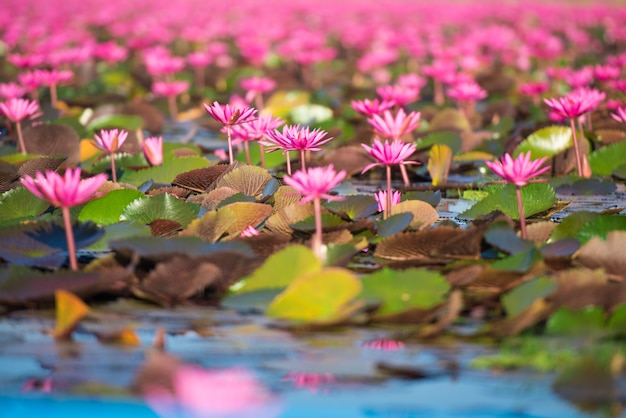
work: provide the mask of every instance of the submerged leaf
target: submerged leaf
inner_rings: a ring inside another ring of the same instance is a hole
[[[528,308],[537,300],[545,297],[553,293],[557,289],[557,284],[552,280],[546,277],[538,277],[538,278],[531,280],[520,285],[504,295],[501,299],[502,304],[509,318],[519,315]]]
[[[437,144],[431,148],[427,165],[428,171],[431,177],[433,186],[437,186],[446,183],[448,176],[452,159],[452,150],[449,146]]]

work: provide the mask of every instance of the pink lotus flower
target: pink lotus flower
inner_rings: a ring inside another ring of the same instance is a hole
[[[616,79],[620,77],[621,73],[621,68],[611,65],[596,65],[593,69],[594,77],[595,75],[596,80],[600,82],[604,82]]]
[[[151,166],[157,166],[163,163],[163,137],[148,137],[143,141],[142,146],[143,153],[145,157]]]
[[[538,106],[540,103],[540,97],[543,93],[547,92],[549,88],[549,83],[542,81],[531,82],[521,83],[518,88],[520,93],[524,95],[532,97],[535,105]]]
[[[19,98],[26,94],[26,89],[22,86],[13,82],[8,83],[0,83],[0,97],[6,99]]]
[[[429,77],[433,78],[434,90],[434,103],[439,106],[443,105],[445,101],[443,89],[443,83],[455,75],[456,71],[456,64],[447,60],[436,60],[430,65],[424,65],[421,69],[423,74]]]
[[[412,112],[407,115],[403,109],[400,109],[395,116],[388,110],[384,112],[382,116],[376,114],[367,119],[370,124],[379,135],[386,138],[394,139],[399,139],[405,135],[413,131],[419,127],[421,114],[418,112]]]
[[[374,194],[375,199],[378,205],[378,212],[387,212],[387,191],[381,190]],[[401,193],[398,191],[393,191],[391,197],[391,206],[397,205],[401,200]]]
[[[307,389],[314,393],[318,391],[323,386],[331,384],[337,381],[332,373],[318,373],[296,372],[290,372],[280,380],[291,382],[296,389]]]
[[[27,91],[32,92],[36,91],[42,84],[43,82],[38,71],[31,71],[29,72],[23,72],[18,75],[18,79],[20,83]]]
[[[28,175],[21,179],[21,184],[36,196],[47,201],[53,206],[61,208],[63,214],[70,265],[73,270],[77,270],[78,266],[76,256],[76,251],[70,215],[70,208],[87,202],[92,199],[94,194],[106,181],[106,175],[100,174],[81,181],[81,168],[72,169],[68,168],[63,176],[52,171],[48,171],[44,174],[37,172],[34,178]]]
[[[19,68],[34,68],[39,66],[43,64],[44,60],[44,56],[40,54],[21,55],[16,53],[7,55],[7,61]]]
[[[262,417],[274,416],[274,411],[267,407],[273,403],[272,395],[266,390],[250,372],[242,369],[208,370],[191,366],[181,366],[176,371],[173,378],[173,392],[161,387],[156,387],[149,389],[146,395],[146,402],[163,418],[185,417],[189,418]]]
[[[397,80],[397,84],[406,87],[410,89],[421,90],[427,83],[425,79],[414,73],[404,74],[399,76]]]
[[[363,348],[367,348],[376,350],[389,351],[395,351],[400,350],[405,348],[405,344],[400,341],[384,339],[379,339],[365,342],[360,346]]]
[[[526,154],[522,153],[514,160],[510,154],[505,154],[499,162],[484,162],[493,172],[506,181],[515,185],[519,216],[520,220],[520,226],[522,238],[527,239],[526,227],[521,194],[521,187],[527,185],[529,180],[542,174],[550,169],[550,166],[541,167],[546,161],[546,157],[531,161],[531,153],[529,150]]]
[[[261,141],[261,144],[271,147],[268,151],[274,151],[278,149],[284,149],[283,153],[287,153],[290,151],[299,151],[302,169],[306,171],[306,164],[305,151],[321,151],[320,146],[332,140],[332,137],[329,137],[327,132],[319,129],[312,130],[308,127],[301,128],[300,125],[290,125],[283,127],[282,132],[278,130],[268,131],[266,135],[267,139]]]
[[[611,80],[609,83],[610,87],[615,90],[625,95],[626,95],[626,79],[621,79],[617,80]]]
[[[252,121],[254,118],[257,110],[249,107],[234,107],[228,104],[222,105],[216,101],[211,105],[204,103],[205,110],[216,120],[226,126],[227,130],[229,157],[230,164],[233,164],[234,159],[233,154],[231,132],[231,126]]]
[[[106,152],[110,155],[111,161],[112,178],[113,182],[117,182],[117,177],[114,154],[120,149],[126,140],[129,132],[122,130],[114,129],[112,130],[101,130],[100,135],[95,134],[94,137],[95,140],[94,145],[98,148]]]
[[[452,99],[463,102],[474,102],[485,99],[487,96],[487,92],[483,89],[474,81],[465,81],[457,84],[448,89],[447,94]]]
[[[326,167],[317,167],[306,170],[299,170],[291,176],[288,175],[283,178],[285,184],[293,188],[305,197],[299,203],[304,203],[313,201],[314,205],[315,225],[315,233],[311,243],[313,251],[320,260],[324,260],[324,255],[322,249],[322,228],[321,199],[334,200],[342,200],[343,197],[333,196],[328,193],[341,182],[347,176],[345,171],[336,172],[332,164]]]
[[[189,83],[186,81],[174,81],[168,82],[162,81],[158,81],[152,84],[152,92],[156,95],[169,97],[174,96],[181,94],[185,92],[189,89]]]
[[[116,44],[115,42],[106,42],[97,45],[94,51],[94,56],[99,59],[110,64],[111,64],[123,61],[128,57],[128,50],[125,48]]]
[[[354,110],[359,113],[366,116],[371,117],[374,115],[380,114],[386,110],[390,109],[394,106],[394,102],[390,101],[382,100],[376,98],[372,100],[367,99],[361,100],[352,100],[351,104]]]
[[[240,237],[244,238],[249,237],[257,236],[260,234],[258,230],[253,226],[252,225],[248,225],[240,234]]]
[[[570,87],[574,89],[589,86],[593,81],[594,75],[594,71],[592,67],[587,66],[577,70],[568,72],[565,76],[565,80]]]
[[[203,68],[207,66],[211,63],[211,56],[206,52],[197,51],[191,53],[187,55],[186,59],[190,66],[194,67],[194,68],[198,67]]]
[[[616,113],[611,113],[611,117],[617,121],[619,122],[626,123],[626,107],[620,107],[616,109]]]
[[[167,53],[157,50],[147,53],[144,57],[144,62],[149,74],[157,77],[175,73],[181,71],[184,67],[185,61],[180,57],[169,56]]]
[[[414,88],[410,88],[405,86],[399,85],[384,85],[386,86],[381,86],[376,89],[377,93],[383,100],[393,102],[397,106],[401,107],[406,105],[415,101],[419,98],[419,90]]]
[[[18,136],[18,141],[20,149],[23,155],[27,153],[21,127],[21,122],[28,117],[33,118],[37,117],[40,113],[38,102],[19,98],[12,98],[3,103],[0,102],[0,113],[2,114],[10,120],[16,123],[16,128]]]
[[[256,97],[272,90],[276,87],[276,82],[271,79],[267,77],[250,77],[241,79],[240,84],[242,88],[246,90],[245,100],[250,102]]]
[[[57,86],[68,81],[72,79],[74,75],[72,71],[68,70],[58,70],[55,69],[51,70],[36,70],[37,76],[41,84],[49,87],[50,91],[51,103],[54,108],[57,104]]]
[[[243,141],[247,164],[250,165],[250,152],[248,142],[259,140],[268,134],[268,133],[284,124],[283,120],[270,115],[265,114],[254,120],[245,124],[237,125],[231,127],[231,133],[235,144],[235,140]],[[264,169],[265,167],[264,148],[263,144],[259,143],[260,149],[261,164]]]

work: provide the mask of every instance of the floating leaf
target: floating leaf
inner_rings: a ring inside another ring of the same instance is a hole
[[[581,265],[590,269],[603,268],[607,273],[623,279],[626,278],[626,258],[623,251],[626,246],[626,231],[622,230],[609,232],[605,241],[598,237],[593,237],[582,246],[575,256],[575,261],[577,265]]]
[[[201,218],[193,220],[184,231],[179,234],[182,236],[197,236],[204,240],[212,243],[217,241],[230,229],[235,225],[237,221],[235,213],[227,207],[217,211],[206,212]]]
[[[470,208],[458,216],[459,219],[472,219],[489,213],[498,210],[514,219],[519,219],[515,189],[515,185],[510,184],[504,185],[489,185],[484,189],[489,193],[486,197],[479,201]],[[524,213],[526,217],[545,211],[553,207],[556,200],[556,195],[554,190],[548,183],[533,183],[523,187],[521,191],[523,204]]]
[[[192,156],[190,157],[182,157],[174,160],[164,161],[162,165],[135,171],[125,171],[119,181],[123,183],[131,184],[135,186],[139,186],[148,181],[152,180],[157,183],[165,184],[169,184],[180,174],[195,169],[208,167],[209,162],[206,158],[198,156]]]
[[[389,218],[381,220],[377,223],[377,233],[378,237],[383,238],[394,236],[402,232],[407,228],[408,228],[413,219],[413,214],[405,212],[390,216]]]
[[[626,160],[626,141],[620,142],[603,147],[593,152],[589,156],[589,162],[593,175],[608,176],[619,167],[623,165]]]
[[[620,304],[614,309],[612,314],[607,323],[607,328],[613,332],[623,335],[626,333],[626,304]]]
[[[515,157],[522,153],[531,152],[532,160],[544,157],[550,158],[560,153],[573,146],[573,140],[571,128],[563,126],[550,126],[538,130],[534,132],[517,147],[513,155]]]
[[[438,206],[441,200],[442,196],[440,190],[434,191],[415,191],[404,193],[400,196],[402,201],[407,200],[418,200],[423,201],[429,204],[434,207]]]
[[[129,131],[135,131],[142,128],[143,124],[142,118],[138,116],[128,115],[102,115],[92,120],[87,124],[86,129],[92,134],[104,129],[110,129],[114,128],[123,129]]]
[[[249,196],[258,197],[262,195],[266,183],[273,178],[267,170],[260,167],[244,165],[233,170],[222,177],[215,185],[216,188],[223,187],[228,187]]]
[[[432,225],[439,217],[437,211],[429,204],[420,200],[406,200],[408,201],[403,201],[391,207],[391,215],[395,215],[401,213],[410,213],[413,215],[413,219],[410,225],[412,229],[425,229]]]
[[[446,108],[437,113],[434,118],[430,121],[429,128],[432,131],[436,131],[440,130],[447,131],[468,132],[472,130],[469,122],[465,116],[461,112],[456,109],[450,108]]]
[[[266,313],[268,316],[300,322],[319,324],[337,323],[349,317],[360,305],[353,302],[361,291],[362,286],[360,281],[355,274],[345,269],[330,267],[300,277],[294,281],[280,294],[274,300],[270,305]]]
[[[220,164],[212,166],[186,171],[176,176],[172,182],[173,185],[185,188],[199,193],[203,193],[211,186],[228,170],[229,166],[224,164]]]
[[[338,216],[330,213],[323,213],[321,217],[322,219],[322,230],[325,232],[329,232],[347,228],[349,224],[344,220]],[[315,223],[315,216],[310,216],[305,219],[294,224],[290,225],[294,230],[304,232],[314,232],[316,228]]]
[[[579,230],[575,237],[577,239],[583,244],[596,236],[605,240],[610,232],[619,230],[623,231],[626,230],[626,215],[599,215],[582,226]]]
[[[498,250],[512,255],[528,251],[533,245],[531,242],[521,239],[512,229],[508,222],[504,221],[497,221],[490,225],[484,233],[484,240],[498,249]]]
[[[272,214],[272,207],[269,205],[259,203],[245,202],[236,202],[228,205],[227,208],[235,214],[235,222],[230,225],[226,231],[230,235],[238,236],[242,231],[250,225],[256,228],[259,225]]]
[[[91,221],[97,224],[104,225],[110,225],[118,222],[123,211],[131,202],[137,199],[142,199],[146,198],[144,194],[138,190],[126,189],[112,190],[104,196],[93,200],[89,202],[82,208],[78,217],[79,221]]]
[[[313,203],[305,204],[296,203],[281,209],[267,219],[265,224],[265,228],[273,232],[281,233],[287,235],[291,235],[293,231],[290,225],[295,224],[306,219],[314,214]]]
[[[520,285],[504,295],[501,299],[502,304],[507,313],[508,318],[514,317],[521,313],[532,305],[537,300],[545,297],[553,293],[557,289],[557,284],[552,280],[546,277],[538,277],[538,278],[531,280]]]
[[[427,164],[427,168],[432,180],[432,184],[435,186],[446,183],[452,159],[452,149],[446,145],[435,144],[431,149],[429,155],[429,159]]]
[[[101,239],[87,247],[87,250],[92,251],[99,251],[108,250],[108,242],[115,240],[120,240],[133,237],[146,236],[150,236],[151,232],[149,227],[145,225],[137,223],[118,222],[114,224],[108,225],[103,227],[104,235]]]
[[[567,238],[574,238],[582,227],[597,217],[600,214],[587,211],[579,211],[570,214],[559,223],[552,233],[548,242],[553,242]]]
[[[160,219],[169,219],[180,223],[183,227],[188,225],[192,221],[197,218],[200,208],[196,205],[192,205],[180,200],[170,194],[163,194],[146,198],[142,198],[136,199],[124,208],[120,216],[120,221],[138,222],[144,224],[149,224],[154,221]]]
[[[564,307],[558,309],[548,320],[546,324],[546,334],[578,336],[601,331],[604,327],[605,317],[604,309],[597,306],[588,306],[579,310],[574,310]]]
[[[324,207],[341,216],[347,216],[349,219],[354,220],[365,218],[374,215],[378,210],[378,205],[374,197],[370,195],[349,195],[351,196],[346,196],[344,200],[336,201],[329,201],[323,204]]]
[[[0,195],[0,222],[5,221],[37,216],[43,213],[50,205],[48,202],[37,197],[24,187],[19,187],[1,194]]]
[[[456,132],[452,131],[441,131],[437,132],[434,132],[419,140],[416,143],[417,148],[424,148],[431,147],[435,145],[443,145],[447,146],[450,150],[452,154],[458,153],[461,148],[462,142],[460,135]]]
[[[270,256],[261,267],[260,267],[250,276],[244,279],[241,286],[237,288],[236,292],[239,293],[268,289],[285,288],[297,278],[301,276],[321,270],[322,264],[316,255],[307,247],[296,245],[292,245]]]
[[[56,323],[55,328],[52,334],[56,339],[66,339],[70,338],[72,333],[78,325],[79,322],[86,316],[89,311],[89,307],[79,298],[70,292],[63,290],[58,290],[55,292],[56,306]]]
[[[504,259],[498,260],[491,265],[493,269],[499,270],[503,270],[511,272],[524,273],[528,271],[538,262],[542,260],[542,257],[540,252],[534,248],[530,248],[529,250],[517,253]]]
[[[310,95],[308,92],[300,91],[277,91],[269,98],[264,107],[263,112],[265,114],[270,114],[283,119],[287,119],[291,111],[298,106],[309,103]]]
[[[363,289],[359,297],[361,299],[372,300],[381,302],[381,306],[376,312],[376,317],[380,317],[402,313],[414,309],[430,309],[444,302],[447,294],[450,289],[450,285],[440,273],[421,269],[409,269],[400,271],[385,268],[362,278]]]

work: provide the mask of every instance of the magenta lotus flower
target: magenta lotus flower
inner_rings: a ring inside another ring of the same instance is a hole
[[[611,113],[611,117],[617,121],[619,122],[626,123],[626,107],[619,107],[616,109],[616,113]]]
[[[433,78],[434,94],[434,101],[436,105],[440,106],[444,104],[445,100],[443,88],[444,79],[446,80],[453,76],[456,72],[456,64],[448,60],[436,60],[430,65],[424,65],[421,69],[423,74],[429,77]]]
[[[262,109],[263,106],[262,101],[262,94],[268,92],[272,90],[276,87],[276,82],[271,79],[267,77],[250,77],[241,79],[240,84],[241,86],[246,92],[245,100],[250,102],[257,97],[257,101],[256,103],[257,108]]]
[[[145,157],[151,166],[157,166],[163,163],[163,137],[148,137],[143,141],[142,146],[143,153]]]
[[[12,98],[3,103],[0,102],[0,113],[16,124],[16,128],[18,136],[18,141],[20,149],[23,155],[27,153],[24,141],[21,127],[21,123],[24,119],[37,117],[40,113],[40,109],[37,101],[18,98]]]
[[[154,77],[164,76],[165,75],[171,75],[182,70],[185,64],[183,58],[171,56],[165,51],[156,50],[148,53],[144,56],[144,61],[148,73]]]
[[[394,140],[402,137],[418,128],[420,124],[420,112],[411,112],[407,115],[403,109],[400,109],[394,116],[391,111],[387,110],[381,115],[376,114],[369,118],[367,120],[376,132],[380,136]]]
[[[344,170],[336,172],[332,164],[326,167],[316,167],[297,171],[291,176],[288,175],[283,178],[285,184],[293,188],[304,196],[300,203],[304,203],[313,201],[314,205],[315,223],[315,234],[312,240],[312,250],[320,259],[324,258],[322,247],[322,229],[321,206],[321,199],[334,200],[342,200],[344,197],[333,196],[328,193],[341,182],[347,176]]]
[[[547,161],[545,157],[530,161],[531,153],[529,150],[526,154],[521,153],[517,158],[513,159],[510,154],[505,154],[500,161],[494,162],[486,161],[485,164],[497,175],[506,181],[515,185],[517,198],[521,232],[523,238],[527,238],[526,227],[521,194],[521,187],[526,186],[531,179],[540,175],[549,170],[550,166],[541,167]]]
[[[7,61],[9,62],[18,68],[34,68],[39,66],[43,64],[44,60],[44,56],[41,54],[32,54],[22,55],[13,53],[7,56]]]
[[[378,205],[378,212],[387,212],[388,199],[387,198],[387,191],[381,190],[374,194],[375,199]],[[397,205],[401,200],[401,193],[398,191],[393,191],[391,195],[391,199],[390,200],[391,206]]]
[[[322,387],[336,382],[335,376],[331,373],[321,373],[299,372],[290,372],[280,380],[291,382],[296,389],[307,389],[314,393],[318,391]]]
[[[211,55],[207,52],[203,51],[197,51],[191,53],[187,55],[186,59],[188,64],[193,68],[195,76],[195,87],[197,91],[201,91],[205,85],[205,71],[207,66],[211,63],[212,59]]]
[[[397,84],[395,85],[389,85],[381,86],[376,89],[377,93],[383,100],[393,102],[395,106],[402,107],[416,101],[419,97],[419,89],[418,89]]]
[[[57,104],[57,86],[68,81],[72,79],[74,75],[72,71],[68,70],[58,70],[55,69],[51,70],[37,70],[36,72],[38,77],[41,84],[49,87],[50,93],[51,103],[54,108]]]
[[[147,404],[163,418],[173,418],[177,417],[196,418],[256,417],[267,418],[272,416],[276,413],[273,398],[252,373],[242,369],[207,370],[194,366],[181,366],[175,372],[172,384],[172,389],[156,386],[148,390],[145,396]]]
[[[235,107],[228,104],[222,105],[216,101],[211,105],[204,103],[205,110],[216,120],[226,126],[227,130],[229,156],[230,164],[234,162],[231,133],[231,126],[252,121],[255,117],[257,110],[249,107]]]
[[[176,100],[176,96],[188,91],[189,87],[189,83],[186,81],[155,81],[152,86],[152,90],[155,95],[167,97],[170,116],[172,120],[177,120],[178,116],[178,109]]]
[[[240,237],[245,238],[254,237],[252,236],[257,236],[260,234],[258,230],[253,226],[249,225],[240,233]]]
[[[539,106],[540,102],[540,97],[543,93],[547,92],[549,88],[549,83],[541,81],[537,81],[535,82],[528,82],[520,84],[518,89],[521,94],[532,97],[535,105]]]
[[[376,340],[364,342],[361,346],[363,348],[385,351],[394,351],[401,350],[405,348],[405,344],[403,342],[394,340],[384,339],[376,339]]]
[[[95,57],[107,63],[112,64],[126,60],[128,56],[128,50],[122,46],[118,45],[114,42],[110,41],[99,44],[95,47],[94,54]]]
[[[237,125],[231,127],[231,134],[233,138],[233,144],[236,140],[243,141],[247,164],[251,165],[249,142],[259,140],[267,135],[268,133],[284,124],[284,120],[271,115],[265,114],[254,120],[245,124]],[[264,144],[259,143],[260,149],[261,166],[265,168]]]
[[[26,94],[26,89],[21,85],[14,82],[8,83],[0,83],[0,98],[6,99],[19,98]]]
[[[103,173],[81,181],[81,168],[72,169],[68,168],[63,176],[52,171],[48,171],[44,174],[37,172],[34,178],[28,175],[21,179],[21,184],[36,196],[47,201],[53,206],[61,208],[63,214],[70,265],[73,270],[78,270],[78,265],[76,255],[76,251],[70,215],[70,208],[87,202],[92,199],[95,192],[103,185],[107,178]]]
[[[283,153],[286,153],[288,162],[289,161],[289,151],[300,151],[301,168],[306,171],[306,151],[321,151],[320,146],[332,140],[332,137],[329,137],[327,132],[319,129],[312,130],[308,127],[301,128],[300,125],[288,125],[282,128],[282,132],[276,129],[272,131],[268,131],[266,135],[266,139],[261,141],[261,144],[271,147],[268,151],[274,151],[279,149],[283,149]],[[288,164],[288,175],[290,170],[289,163]]]
[[[620,77],[622,71],[619,67],[611,65],[596,65],[593,69],[593,73],[596,80],[600,82],[604,82],[616,79]]]
[[[100,135],[95,134],[94,137],[95,140],[94,145],[101,150],[105,151],[110,155],[112,175],[113,182],[117,182],[117,178],[114,155],[122,146],[126,140],[129,132],[122,130],[114,129],[112,130],[101,130]]]
[[[408,158],[415,152],[416,148],[414,144],[406,143],[397,139],[389,143],[387,139],[383,144],[378,138],[375,138],[372,147],[362,144],[360,145],[373,157],[379,162],[369,164],[362,170],[361,174],[376,166],[382,165],[386,167],[387,185],[387,203],[385,208],[384,217],[389,218],[392,203],[391,172],[391,165],[399,165],[418,164],[417,162],[409,161],[404,161]]]
[[[351,104],[354,110],[359,113],[366,116],[371,117],[374,115],[382,114],[386,110],[390,109],[394,106],[394,102],[390,101],[382,100],[376,98],[372,100],[368,99],[360,100],[352,100]]]
[[[475,103],[486,98],[488,93],[478,85],[479,84],[472,80],[470,81],[465,81],[457,83],[447,90],[447,95],[458,103],[459,108],[464,114],[470,121],[474,113]]]

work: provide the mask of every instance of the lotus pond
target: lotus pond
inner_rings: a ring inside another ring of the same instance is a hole
[[[626,400],[626,34],[622,26],[626,11],[619,2],[533,3],[379,1],[185,1],[7,0],[0,11],[0,401],[0,416],[265,417],[622,417]]]

